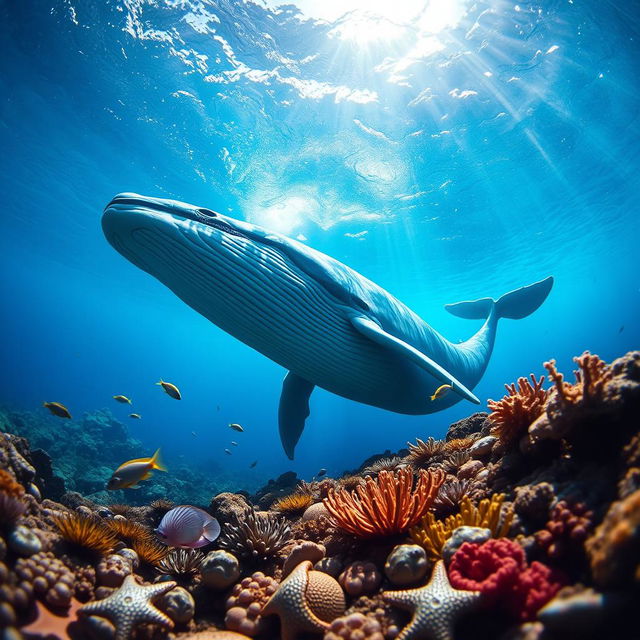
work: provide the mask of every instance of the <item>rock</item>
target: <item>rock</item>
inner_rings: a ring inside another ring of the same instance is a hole
[[[42,550],[42,544],[39,538],[33,532],[23,525],[18,525],[10,532],[6,539],[8,547],[17,554],[21,556],[27,557],[39,552]]]
[[[384,568],[385,576],[395,585],[400,586],[409,585],[417,582],[423,578],[426,574],[430,564],[427,558],[425,550],[421,546],[413,544],[402,544],[395,546],[387,558]]]
[[[137,552],[132,549],[128,548],[123,548],[117,551],[116,550],[116,555],[121,556],[128,560],[134,570],[138,568],[140,564],[139,556],[138,556]]]
[[[176,623],[184,624],[190,622],[193,618],[195,611],[195,601],[191,594],[184,588],[180,586],[176,586],[158,599],[157,604],[158,608],[163,611]]]
[[[317,519],[321,517],[329,517],[329,513],[325,506],[323,502],[319,502],[311,505],[305,510],[302,516],[302,521],[308,521]]]
[[[376,566],[371,562],[356,561],[349,564],[339,576],[338,581],[343,588],[350,596],[355,597],[371,594],[376,591],[382,581],[382,577]]]
[[[324,558],[326,551],[324,545],[307,540],[295,545],[291,550],[283,565],[282,574],[283,578],[287,576],[297,565],[306,560],[315,564]]]
[[[484,436],[489,435],[488,413],[484,412],[479,412],[450,425],[445,438],[446,441],[463,438],[475,433],[480,433]]]
[[[224,530],[224,525],[235,523],[249,506],[248,502],[244,497],[234,493],[225,492],[217,495],[211,499],[210,507],[209,511],[219,522]]]
[[[475,477],[478,473],[484,469],[484,463],[478,460],[469,460],[459,468],[457,475],[458,479],[470,479]]]
[[[481,438],[472,444],[469,450],[469,452],[472,458],[481,458],[489,455],[494,445],[498,441],[497,437],[490,435]]]
[[[240,574],[240,567],[237,558],[232,554],[223,550],[216,550],[208,553],[205,557],[200,566],[200,572],[202,583],[205,586],[212,589],[223,590],[235,583],[238,579]]]
[[[447,566],[450,562],[452,557],[457,550],[466,542],[482,544],[491,538],[492,534],[490,529],[486,528],[467,526],[461,526],[454,530],[453,534],[444,544],[442,552],[442,556]]]
[[[251,503],[263,509],[268,509],[276,499],[284,495],[294,492],[299,482],[296,472],[291,471],[282,473],[278,478],[269,480],[267,484],[258,490],[250,499]]]
[[[315,570],[323,572],[335,578],[337,578],[341,572],[343,567],[343,563],[341,559],[335,555],[331,557],[326,557],[322,559],[315,563],[314,568]]]

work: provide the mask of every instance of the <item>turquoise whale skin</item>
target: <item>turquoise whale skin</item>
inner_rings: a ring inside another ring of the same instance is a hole
[[[463,399],[479,403],[472,390],[485,371],[491,354],[499,318],[523,318],[537,309],[549,294],[554,278],[550,277],[506,294],[497,300],[486,298],[446,306],[457,317],[485,320],[480,330],[466,342],[453,345],[391,294],[345,265],[294,240],[207,209],[175,201],[122,192],[107,205],[102,220],[104,234],[113,247],[134,264],[160,280],[181,299],[220,328],[287,369],[278,410],[280,436],[286,454],[291,459],[309,413],[309,399],[315,385],[349,399],[403,414],[423,415],[444,409]],[[449,393],[433,401],[429,398],[443,383],[453,386]]]

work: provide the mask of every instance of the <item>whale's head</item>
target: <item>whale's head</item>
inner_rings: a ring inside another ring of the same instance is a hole
[[[229,217],[209,209],[177,201],[143,196],[132,193],[120,193],[105,208],[102,219],[102,228],[107,239],[114,248],[132,263],[155,277],[196,310],[218,324],[225,319],[217,317],[221,307],[231,309],[235,303],[241,307],[249,303],[251,292],[261,288],[263,295],[267,295],[266,283],[277,277],[281,270],[290,270],[290,264],[279,249],[279,243],[292,242],[255,225]]]

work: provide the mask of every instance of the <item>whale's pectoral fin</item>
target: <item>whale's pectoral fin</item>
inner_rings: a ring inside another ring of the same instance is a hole
[[[410,360],[444,383],[452,386],[453,390],[463,397],[476,404],[480,404],[480,400],[464,385],[445,369],[433,360],[409,344],[386,332],[376,323],[370,319],[363,316],[352,316],[350,320],[355,329],[363,335],[381,345]]]
[[[309,398],[315,385],[289,371],[284,378],[278,413],[279,429],[281,441],[286,454],[293,461],[295,447],[304,429],[306,419],[309,415]]]

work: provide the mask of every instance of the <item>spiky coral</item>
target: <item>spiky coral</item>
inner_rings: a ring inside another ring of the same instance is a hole
[[[80,550],[100,555],[107,555],[118,542],[116,535],[110,529],[106,527],[103,521],[91,516],[87,516],[77,513],[52,514],[51,518],[64,540],[68,543]]]
[[[302,490],[300,490],[278,499],[273,504],[271,508],[286,515],[294,515],[302,512],[311,505],[314,501],[313,495],[309,492]]]
[[[203,553],[195,549],[172,549],[157,565],[160,572],[165,574],[183,578],[192,576],[199,571],[205,556]]]
[[[131,545],[134,541],[153,538],[153,535],[150,529],[134,521],[117,518],[104,520],[105,525],[121,540]]]
[[[410,535],[413,540],[424,548],[432,559],[441,558],[443,545],[451,536],[454,530],[461,526],[470,526],[486,528],[490,529],[494,538],[504,537],[509,531],[513,517],[513,512],[510,508],[506,513],[502,513],[502,506],[505,496],[504,494],[494,494],[491,498],[481,500],[477,507],[473,504],[468,496],[463,497],[460,504],[460,513],[449,516],[443,521],[437,520],[432,513],[427,513],[420,523],[410,529]]]
[[[426,442],[418,438],[416,444],[408,443],[409,452],[407,459],[410,464],[417,468],[423,468],[428,466],[433,463],[441,461],[445,454],[446,442],[429,437]]]
[[[446,455],[451,455],[458,452],[466,452],[478,438],[480,434],[475,433],[466,437],[452,439],[443,443],[443,453]]]
[[[445,459],[443,466],[446,471],[455,475],[461,467],[468,461],[471,459],[470,452],[468,451],[459,450],[453,452],[449,457]]]
[[[242,515],[236,517],[236,525],[227,524],[223,535],[219,538],[219,546],[238,555],[255,559],[265,559],[275,554],[287,541],[290,537],[290,528],[288,522],[269,513],[257,513],[252,507],[244,511]]]
[[[0,521],[2,524],[11,525],[26,511],[26,505],[23,500],[25,492],[21,484],[14,480],[11,474],[0,468]]]
[[[405,466],[407,464],[404,458],[397,456],[393,456],[395,457],[380,458],[362,470],[364,475],[375,475],[382,471],[394,471]]]
[[[517,384],[505,385],[508,394],[498,401],[488,400],[488,407],[492,412],[488,417],[492,425],[491,433],[497,437],[499,441],[505,448],[510,448],[524,434],[531,423],[543,413],[545,403],[549,392],[541,387],[546,377],[542,376],[538,381],[534,374],[530,374],[531,382],[525,377],[519,378]]]
[[[132,540],[131,547],[138,555],[140,559],[150,565],[157,566],[167,555],[170,549],[152,537],[148,536],[143,538]]]
[[[405,468],[393,473],[386,471],[381,471],[375,480],[368,476],[364,484],[357,487],[353,493],[343,489],[330,491],[328,496],[323,502],[333,519],[339,527],[358,537],[369,537],[391,535],[405,531],[419,520],[431,506],[446,475],[441,471],[419,471],[417,480],[414,484],[412,469]]]

